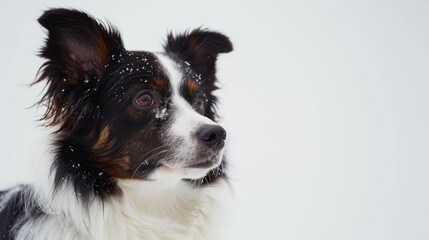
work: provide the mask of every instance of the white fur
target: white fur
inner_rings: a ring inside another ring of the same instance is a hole
[[[227,208],[231,199],[230,187],[226,181],[221,179],[217,182],[205,187],[195,188],[188,183],[180,180],[168,171],[172,170],[160,168],[154,175],[157,179],[152,181],[132,180],[119,180],[118,184],[123,193],[121,197],[112,197],[106,201],[102,202],[98,199],[94,199],[87,208],[78,201],[71,186],[66,183],[55,195],[52,190],[53,185],[52,177],[43,179],[35,188],[37,194],[34,196],[47,215],[35,220],[26,223],[17,233],[17,239],[39,239],[54,240],[61,239],[65,240],[84,239],[110,239],[114,240],[121,239],[146,239],[150,240],[163,239],[221,239],[221,233],[227,218]]]
[[[180,146],[175,149],[175,157],[176,161],[167,163],[167,166],[185,173],[187,178],[192,178],[196,179],[205,176],[210,169],[183,169],[182,166],[189,164],[188,160],[195,160],[195,151],[198,145],[198,140],[195,136],[200,128],[204,125],[216,125],[216,123],[210,119],[197,113],[187,101],[179,94],[181,85],[185,77],[179,69],[178,65],[168,57],[162,54],[156,54],[160,65],[164,67],[165,72],[168,76],[171,85],[172,91],[171,101],[175,109],[172,116],[173,121],[169,128],[165,137],[166,141],[165,145],[173,145],[180,142]],[[216,154],[215,165],[213,165],[211,169],[216,168],[221,162],[223,154],[223,149],[220,152]]]

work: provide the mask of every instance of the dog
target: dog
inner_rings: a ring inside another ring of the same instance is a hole
[[[109,23],[104,23],[79,10],[58,8],[45,11],[38,21],[46,30],[47,37],[39,55],[47,61],[40,68],[34,84],[41,83],[46,85],[39,104],[45,107],[46,111],[40,119],[53,129],[52,157],[40,182],[30,185],[20,185],[0,193],[0,238],[9,239],[220,239],[231,189],[226,172],[228,165],[224,154],[226,131],[218,124],[217,99],[213,92],[217,90],[216,65],[218,54],[231,52],[233,48],[230,39],[221,33],[201,28],[179,34],[168,33],[163,52],[131,51],[125,49],[120,33]]]

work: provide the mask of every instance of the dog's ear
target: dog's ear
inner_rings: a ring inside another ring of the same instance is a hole
[[[109,52],[118,48],[124,48],[119,34],[111,28],[105,26],[92,17],[85,13],[80,11],[69,9],[52,9],[45,12],[38,20],[41,25],[48,30],[47,35],[46,44],[42,49],[40,55],[50,61],[48,63],[56,66],[58,71],[62,71],[63,73],[77,81],[82,80],[85,75],[101,75],[103,71]]]
[[[40,102],[48,107],[43,119],[51,119],[51,125],[60,125],[60,130],[66,130],[70,131],[77,128],[84,123],[78,119],[84,119],[89,114],[94,114],[90,101],[93,99],[93,92],[97,91],[98,84],[101,78],[110,55],[123,51],[123,44],[120,35],[114,28],[109,25],[105,25],[83,12],[71,9],[50,9],[43,14],[38,20],[43,27],[47,29],[47,38],[43,47],[40,52],[40,56],[48,60],[41,66],[39,77],[35,83],[46,80],[47,88],[45,94]]]
[[[194,71],[199,74],[202,74],[203,79],[215,80],[216,64],[216,60],[219,53],[227,53],[232,51],[233,47],[228,37],[220,33],[203,29],[194,29],[196,30],[175,36],[171,33],[168,34],[166,43],[164,46],[166,53],[172,55],[189,64]]]

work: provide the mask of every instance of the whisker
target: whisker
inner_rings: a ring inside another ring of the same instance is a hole
[[[209,152],[211,155],[209,159],[209,161],[215,163],[215,159],[219,158],[219,154],[218,156],[213,150],[209,150]]]
[[[169,151],[166,149],[153,154],[146,158],[143,158],[148,155],[149,152],[147,153],[142,157],[138,160],[143,159],[139,165],[136,168],[131,177],[131,179],[133,179],[135,175],[141,166],[145,164],[148,164],[150,160],[151,160]],[[152,152],[154,151],[149,151]]]
[[[159,146],[149,151],[139,158],[139,160],[142,159],[151,154],[155,151],[159,150],[163,148],[167,148],[167,147],[166,145],[162,145],[160,146]]]

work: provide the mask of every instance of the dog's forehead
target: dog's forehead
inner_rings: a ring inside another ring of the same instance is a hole
[[[169,85],[170,84],[173,91],[174,92],[182,96],[196,91],[197,89],[201,89],[203,83],[200,74],[196,74],[192,69],[188,62],[179,62],[162,53],[155,54],[158,63],[162,69],[163,73],[169,81]]]
[[[115,55],[111,55],[111,60],[114,65],[116,65],[114,72],[119,75],[122,79],[126,78],[139,80],[148,83],[152,83],[161,86],[169,86],[174,91],[180,92],[182,88],[182,85],[190,79],[194,80],[197,79],[194,85],[199,85],[198,77],[186,62],[181,63],[177,60],[174,60],[163,53],[157,53],[142,51],[128,51]]]
[[[186,74],[182,69],[180,65],[165,55],[160,53],[155,53],[155,55],[160,66],[170,83],[173,92],[178,92],[183,81],[186,76]]]
[[[140,51],[127,51],[116,54],[111,54],[111,63],[117,66],[116,71],[122,74],[138,74],[150,76],[154,75],[158,75],[162,73],[162,70],[158,64],[158,60],[154,54],[150,52]]]
[[[204,85],[200,75],[196,74],[188,63],[181,61],[164,53],[157,53],[142,51],[125,51],[125,52],[111,56],[111,63],[113,67],[107,75],[109,80],[107,84],[115,90],[108,92],[112,92],[114,97],[119,96],[123,96],[124,91],[130,90],[136,92],[148,87],[154,90],[159,91],[164,100],[173,100],[183,98],[189,101],[194,98],[199,91],[204,91]]]
[[[105,73],[107,86],[117,90],[130,89],[134,89],[134,86],[142,84],[152,84],[157,88],[169,88],[169,83],[168,85],[165,72],[154,53],[143,51],[124,51],[110,55],[110,60],[105,66]]]

